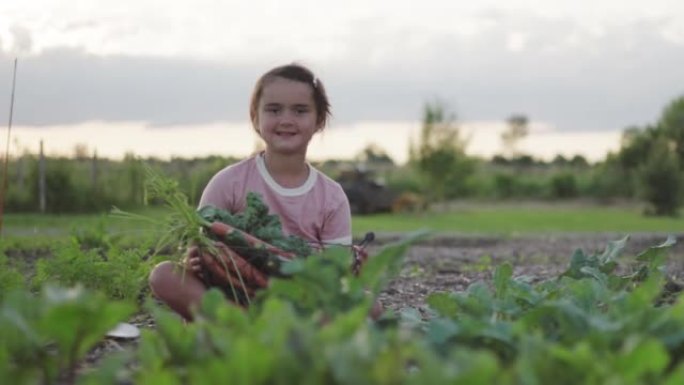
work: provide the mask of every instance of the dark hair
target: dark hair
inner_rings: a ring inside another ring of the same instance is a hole
[[[274,68],[267,72],[259,78],[255,85],[251,98],[250,105],[250,117],[253,124],[256,120],[258,109],[258,105],[264,88],[267,83],[277,77],[300,82],[310,85],[312,87],[313,97],[316,112],[317,122],[323,129],[331,113],[329,100],[322,82],[314,75],[312,71],[302,65],[295,63]]]

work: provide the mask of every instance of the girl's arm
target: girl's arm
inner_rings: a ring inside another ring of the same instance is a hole
[[[320,242],[323,247],[327,247],[332,245],[351,246],[352,240],[351,217],[351,213],[349,203],[345,196],[339,202],[332,210],[328,210],[326,217],[324,220],[320,235]]]

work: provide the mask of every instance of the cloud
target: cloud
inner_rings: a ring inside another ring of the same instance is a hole
[[[273,56],[245,54],[232,60],[193,60],[188,58],[114,55],[96,56],[79,49],[58,48],[19,58],[15,124],[47,126],[95,121],[141,121],[156,126],[203,124],[220,121],[246,121],[249,96],[255,79],[272,65],[299,60],[313,67],[327,86],[333,104],[334,126],[361,121],[419,121],[423,103],[436,97],[446,100],[463,120],[503,120],[512,113],[526,113],[532,120],[545,122],[563,130],[611,130],[653,122],[668,101],[684,92],[684,74],[679,68],[684,59],[684,46],[661,36],[661,19],[590,29],[568,19],[494,13],[482,13],[480,26],[474,32],[465,34],[446,30],[433,31],[414,26],[389,25],[374,17],[360,20],[326,48],[327,55],[317,55],[292,41],[291,55],[284,48]],[[0,90],[9,90],[12,57],[0,53]],[[515,50],[510,50],[511,36],[524,36],[524,40],[513,38]],[[6,120],[6,109],[0,108],[0,121]]]
[[[31,33],[28,29],[22,26],[17,25],[13,25],[10,29],[14,44],[13,45],[13,51],[17,54],[28,53],[32,51],[33,43]]]
[[[247,68],[236,68],[226,65],[182,59],[116,56],[108,57],[97,57],[74,49],[57,49],[46,51],[39,55],[19,59],[15,116],[17,124],[45,126],[63,124],[74,124],[95,120],[118,122],[125,121],[146,121],[153,125],[169,125],[243,119],[247,116],[247,99],[255,72]],[[5,55],[1,61],[0,73],[8,73],[9,56]],[[0,88],[4,89],[7,84],[3,78]]]
[[[438,96],[449,101],[461,118],[468,120],[489,120],[504,119],[513,112],[527,113],[532,119],[545,121],[565,130],[619,129],[631,124],[643,124],[656,118],[664,104],[684,91],[684,75],[678,65],[684,61],[684,46],[663,40],[659,35],[656,22],[644,22],[607,28],[601,33],[585,29],[568,19],[497,18],[495,25],[472,39],[445,33],[432,38],[430,44],[412,47],[410,33],[394,35],[388,43],[380,33],[367,35],[366,40],[350,57],[369,57],[368,48],[385,42],[384,62],[369,66],[362,62],[346,61],[335,68],[336,74],[331,79],[341,81],[334,95],[339,95],[337,109],[353,114],[365,114],[365,119],[372,119],[374,113],[392,114],[403,119],[417,118],[420,110],[419,105],[431,96]],[[523,52],[514,52],[505,48],[511,31],[523,31],[528,38]],[[359,111],[359,100],[369,102],[376,110]],[[340,78],[340,73],[353,73],[352,78]]]

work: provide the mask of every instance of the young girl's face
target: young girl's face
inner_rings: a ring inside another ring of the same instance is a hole
[[[258,110],[254,124],[267,146],[267,151],[275,152],[286,155],[297,154],[305,155],[309,142],[316,131],[321,128],[317,121],[316,107],[313,98],[313,92],[312,85],[279,77],[275,77],[264,85],[258,105]]]

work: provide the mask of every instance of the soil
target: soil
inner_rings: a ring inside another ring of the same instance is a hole
[[[511,263],[514,268],[514,276],[527,276],[531,282],[541,281],[562,273],[568,266],[572,255],[578,248],[589,254],[601,253],[610,242],[621,239],[625,235],[615,234],[580,233],[574,234],[562,234],[529,235],[508,238],[491,236],[463,235],[438,236],[418,243],[410,248],[406,257],[403,272],[381,293],[380,300],[385,307],[397,311],[407,307],[424,310],[425,300],[428,295],[435,292],[464,291],[471,283],[482,280],[488,281],[494,268],[505,261]],[[633,257],[650,247],[662,244],[667,238],[667,234],[644,233],[630,235],[622,255],[626,257]],[[669,276],[678,280],[684,275],[684,234],[673,234],[679,241],[673,248],[670,254],[668,269]],[[380,238],[369,248],[370,256],[377,247],[400,238],[395,236],[385,236]]]

